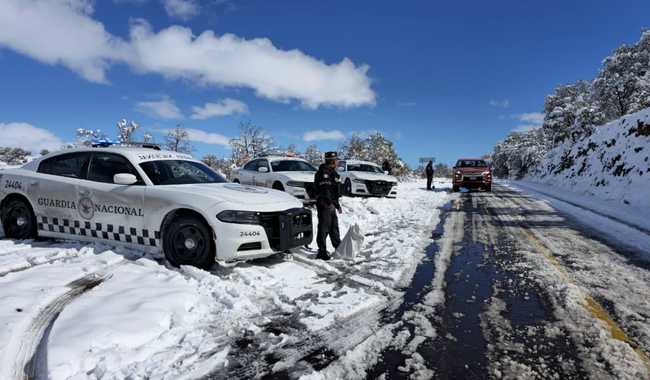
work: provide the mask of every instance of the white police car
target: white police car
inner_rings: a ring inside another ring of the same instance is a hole
[[[337,163],[337,168],[343,188],[343,193],[347,195],[361,195],[368,196],[397,197],[397,178],[393,176],[385,174],[379,165],[371,162],[356,160],[342,160]]]
[[[307,161],[297,157],[268,155],[259,157],[248,162],[240,169],[235,170],[231,175],[233,182],[250,185],[262,186],[286,192],[292,195],[306,203],[311,203],[315,201],[314,179],[317,169]]]
[[[184,154],[143,147],[97,147],[66,150],[38,158],[20,168],[0,171],[0,218],[7,237],[17,239],[33,238],[37,236],[107,242],[152,251],[162,251],[172,265],[192,265],[204,268],[210,267],[215,260],[232,261],[262,257],[307,244],[313,239],[311,212],[303,207],[300,201],[283,192],[231,183],[202,163]]]

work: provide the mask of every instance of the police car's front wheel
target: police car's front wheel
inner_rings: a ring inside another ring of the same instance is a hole
[[[29,204],[25,201],[21,199],[13,199],[8,201],[1,210],[2,224],[5,234],[8,238],[17,239],[29,239],[37,237],[36,226],[36,220],[33,212]]]
[[[181,216],[170,222],[164,232],[163,245],[165,256],[170,263],[175,266],[186,265],[190,265],[205,269],[211,268],[215,261],[215,250],[211,230],[200,218],[192,216]]]

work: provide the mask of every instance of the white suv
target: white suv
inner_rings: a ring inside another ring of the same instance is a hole
[[[243,184],[261,186],[287,192],[306,203],[310,203],[315,201],[314,183],[314,177],[317,170],[315,167],[305,160],[300,158],[283,156],[268,156],[254,159],[245,164],[242,168],[233,171],[232,178],[233,182]]]
[[[385,174],[380,166],[371,162],[356,160],[342,160],[337,163],[337,168],[343,188],[343,194],[348,195],[379,196],[392,198],[397,197],[397,178],[393,176]]]

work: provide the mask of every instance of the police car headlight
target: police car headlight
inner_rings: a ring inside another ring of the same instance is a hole
[[[217,219],[223,222],[227,223],[250,224],[260,224],[260,216],[258,212],[248,211],[226,210],[216,215]]]
[[[352,181],[356,183],[358,183],[365,184],[365,180],[357,179],[353,179]]]
[[[302,182],[294,181],[288,181],[287,184],[287,186],[292,187],[299,187],[304,188],[305,186],[306,185]]]

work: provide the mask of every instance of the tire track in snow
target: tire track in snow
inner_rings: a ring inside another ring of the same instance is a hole
[[[119,262],[77,279],[69,283],[65,286],[68,290],[51,301],[33,318],[22,332],[14,352],[14,361],[11,365],[10,379],[34,379],[47,378],[47,343],[51,329],[56,320],[65,307],[80,296],[99,285],[111,277],[111,270],[115,267],[125,263]],[[12,340],[16,336],[15,331]]]

